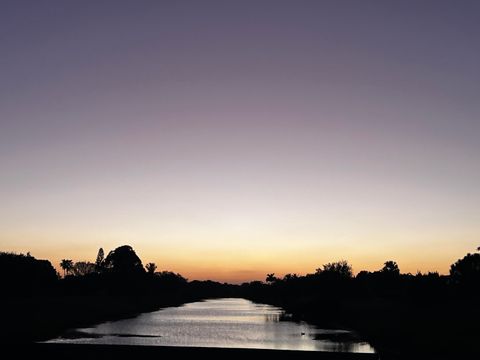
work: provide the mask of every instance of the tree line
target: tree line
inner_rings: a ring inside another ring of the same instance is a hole
[[[244,295],[269,293],[273,297],[281,298],[289,293],[298,294],[305,294],[318,292],[329,293],[328,297],[334,298],[346,293],[350,296],[368,295],[395,296],[404,296],[409,292],[420,292],[436,295],[440,293],[444,295],[458,292],[475,293],[480,291],[480,248],[474,253],[469,253],[451,265],[449,275],[441,275],[436,272],[409,274],[402,274],[397,263],[392,260],[386,261],[381,269],[371,272],[362,270],[355,276],[351,265],[344,260],[324,264],[312,273],[304,275],[290,273],[278,278],[274,273],[268,273],[264,281],[254,281],[237,286],[229,285],[229,294],[234,287],[237,294]],[[62,259],[59,265],[63,271],[63,279],[48,260],[39,260],[27,253],[26,255],[0,251],[0,283],[6,294],[20,294],[51,291],[55,284],[61,283],[74,292],[74,285],[92,290],[96,287],[91,285],[95,283],[124,282],[125,291],[129,283],[143,282],[145,286],[162,283],[170,288],[180,288],[189,282],[182,275],[167,271],[157,271],[157,265],[152,262],[144,264],[131,246],[123,245],[109,252],[106,256],[103,247],[99,249],[94,262],[84,261],[75,262],[70,259]],[[84,286],[88,282],[91,286]]]
[[[180,274],[167,270],[157,271],[157,265],[151,261],[144,266],[141,260],[132,247],[128,245],[123,245],[109,252],[106,257],[103,248],[99,249],[95,262],[83,261],[74,262],[70,259],[62,259],[59,265],[63,272],[63,276],[57,272],[48,260],[39,260],[28,254],[17,254],[9,252],[0,252],[0,285],[3,294],[7,297],[29,295],[112,295],[145,296],[145,295],[193,298],[213,296],[231,295],[231,289],[235,286],[211,281],[189,281]]]

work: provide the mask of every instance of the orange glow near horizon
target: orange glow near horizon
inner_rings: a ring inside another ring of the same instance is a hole
[[[80,208],[58,223],[58,218],[49,218],[39,214],[43,222],[30,221],[30,227],[23,230],[0,228],[0,242],[4,251],[29,252],[34,256],[50,260],[57,268],[61,259],[66,258],[76,261],[94,261],[99,247],[103,248],[106,254],[116,247],[127,244],[132,246],[144,263],[155,262],[160,270],[176,271],[189,279],[208,279],[225,282],[240,282],[264,279],[267,273],[276,273],[278,277],[288,273],[312,273],[324,263],[345,259],[351,263],[355,273],[364,270],[379,270],[387,259],[397,261],[402,272],[433,271],[447,273],[451,264],[476,248],[475,239],[476,227],[463,224],[461,233],[458,223],[452,224],[446,221],[440,226],[435,222],[442,218],[438,215],[433,218],[422,215],[422,208],[413,216],[404,215],[400,218],[394,217],[391,210],[379,217],[374,209],[368,211],[367,202],[363,204],[361,213],[333,207],[329,201],[325,206],[320,205],[314,210],[287,210],[266,204],[251,210],[239,200],[233,206],[227,207],[223,203],[223,213],[217,210],[213,213],[184,212],[181,218],[167,218],[163,221],[153,222],[147,213],[130,215],[127,223],[124,214],[112,212],[106,217],[101,209],[92,209],[89,213]],[[154,212],[153,208],[146,208],[147,212]],[[143,206],[149,205],[148,200]]]
[[[410,273],[436,271],[442,274],[447,274],[451,264],[471,250],[467,246],[462,250],[456,250],[446,247],[441,251],[427,255],[423,253],[412,252],[407,249],[397,252],[396,256],[381,252],[371,253],[367,251],[357,254],[346,251],[341,257],[335,250],[319,249],[315,251],[304,251],[300,249],[278,250],[265,251],[261,253],[239,252],[224,252],[220,250],[186,251],[182,254],[172,247],[173,251],[160,251],[156,251],[150,246],[132,245],[144,264],[151,262],[156,263],[158,267],[157,271],[172,271],[180,274],[190,280],[212,280],[221,282],[238,283],[265,279],[267,273],[274,273],[281,278],[288,273],[295,273],[301,275],[314,272],[325,263],[345,259],[352,265],[355,274],[362,270],[372,271],[379,270],[386,260],[395,260],[399,265],[402,273]],[[29,250],[33,256],[50,260],[58,272],[62,273],[59,264],[62,259],[67,258],[75,261],[87,261],[94,262],[98,248],[85,248],[78,246],[67,249],[62,249],[62,254],[33,246],[29,248],[11,248],[12,251],[25,253]],[[112,249],[123,244],[118,244],[111,247],[104,247],[105,255]]]
[[[127,244],[132,246],[144,263],[155,262],[160,270],[167,270],[179,273],[189,279],[205,279],[236,283],[254,280],[263,280],[268,272],[282,276],[287,273],[310,274],[325,263],[345,259],[351,263],[355,273],[364,270],[374,271],[380,269],[386,260],[396,260],[402,272],[407,273],[434,271],[447,274],[451,264],[476,248],[475,237],[477,229],[465,222],[460,233],[458,223],[452,224],[446,221],[440,226],[436,222],[441,216],[418,218],[418,210],[415,216],[403,215],[399,221],[390,211],[379,217],[374,209],[367,212],[366,202],[362,207],[362,213],[331,207],[331,202],[314,210],[283,210],[273,206],[256,207],[253,211],[237,202],[233,208],[224,207],[223,212],[184,213],[182,218],[167,218],[160,222],[152,222],[147,213],[130,216],[128,223],[122,214],[117,214],[113,211],[109,216],[103,215],[101,209],[92,209],[89,213],[80,208],[78,214],[64,215],[61,223],[39,214],[43,219],[42,223],[31,220],[29,228],[23,230],[0,228],[0,241],[3,251],[30,252],[33,256],[50,260],[57,268],[61,259],[65,258],[77,261],[94,261],[99,247],[103,248],[106,254],[116,247]],[[110,221],[105,223],[99,222],[99,218]]]
[[[158,267],[157,271],[172,271],[180,274],[190,280],[211,280],[236,284],[257,280],[264,281],[267,273],[275,273],[277,277],[282,277],[287,273],[302,275],[313,273],[325,263],[344,259],[340,257],[329,259],[321,260],[317,262],[310,262],[302,266],[280,266],[275,263],[265,263],[250,270],[247,269],[243,266],[236,267],[223,264],[213,264],[209,266],[177,264],[173,260],[171,265],[168,263],[163,263],[153,257],[148,261],[143,261],[144,263],[151,262],[156,263]],[[467,253],[459,255],[456,259],[454,256],[447,256],[443,262],[433,262],[397,261],[401,269],[402,273],[410,273],[414,274],[418,271],[425,272],[432,271],[436,271],[442,274],[448,274],[449,268],[457,259],[462,257]],[[387,259],[383,260],[368,262],[358,262],[348,261],[353,266],[354,275],[363,270],[370,271],[380,270]],[[49,259],[58,271],[62,273],[59,264],[62,257]]]

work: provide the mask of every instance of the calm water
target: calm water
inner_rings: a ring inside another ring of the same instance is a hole
[[[367,343],[356,340],[349,331],[319,329],[309,324],[290,321],[282,309],[274,306],[254,303],[245,299],[227,298],[191,303],[178,307],[167,308],[154,312],[141,314],[135,318],[104,323],[91,328],[78,329],[50,342],[146,345],[221,347],[336,351],[359,352],[374,352],[373,348]]]

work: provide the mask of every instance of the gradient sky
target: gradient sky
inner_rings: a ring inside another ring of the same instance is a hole
[[[347,258],[356,271],[379,269],[385,260],[397,260],[402,271],[433,270],[447,272],[450,264],[480,244],[480,1],[459,1],[341,1],[40,1],[2,0],[0,8],[0,250],[28,252],[57,264],[63,258],[93,261],[100,245],[107,251],[124,244],[132,245],[144,262],[156,262],[159,268],[179,272],[189,278],[237,281],[263,279],[266,272],[312,272],[323,263]]]

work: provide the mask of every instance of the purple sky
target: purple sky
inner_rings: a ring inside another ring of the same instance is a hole
[[[127,242],[136,248],[142,259],[193,277],[211,277],[233,281],[263,277],[265,272],[310,272],[325,262],[347,257],[357,270],[378,268],[390,258],[398,261],[402,270],[446,270],[455,259],[480,245],[480,1],[133,1],[1,1],[0,7],[0,250],[22,251],[57,262],[61,257],[92,261],[99,246],[109,249]]]

